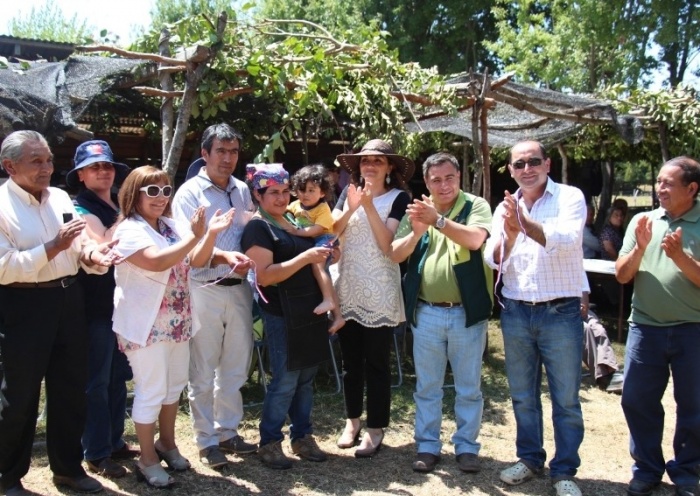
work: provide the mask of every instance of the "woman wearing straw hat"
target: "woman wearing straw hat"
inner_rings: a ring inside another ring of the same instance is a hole
[[[390,363],[390,351],[393,329],[405,320],[399,266],[386,256],[396,230],[410,200],[404,189],[415,169],[414,163],[406,157],[396,154],[388,143],[377,139],[369,141],[357,154],[340,154],[336,160],[351,174],[351,183],[347,189],[345,198],[341,197],[334,211],[334,232],[340,236],[343,255],[340,260],[336,284],[342,315],[347,324],[339,332],[344,368],[344,390],[347,418],[345,428],[337,443],[340,448],[351,448],[359,441],[365,384],[367,388],[367,416],[365,433],[355,453],[355,457],[371,457],[380,449],[384,435],[383,429],[389,422],[391,390]]]

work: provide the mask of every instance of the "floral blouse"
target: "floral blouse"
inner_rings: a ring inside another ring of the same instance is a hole
[[[610,241],[618,254],[619,255],[623,242],[623,236],[621,230],[614,227],[608,224],[604,226],[599,236],[601,256],[603,260],[613,260],[605,250],[603,244],[604,241]]]
[[[178,343],[189,340],[192,336],[192,325],[188,279],[189,265],[186,259],[171,268],[164,296],[157,316],[148,338],[146,346],[165,341]],[[167,239],[169,244],[172,245],[180,240],[174,231],[159,219],[158,224],[160,233]],[[117,334],[119,349],[123,352],[142,348],[137,344],[132,342]]]

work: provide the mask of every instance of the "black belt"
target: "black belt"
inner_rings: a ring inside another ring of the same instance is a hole
[[[514,300],[513,301],[519,304],[530,306],[548,306],[555,305],[568,302],[574,299],[576,297],[566,297],[562,298],[558,298],[547,301],[537,302],[532,301]]]
[[[5,287],[19,289],[35,289],[56,288],[60,287],[67,288],[77,281],[77,275],[75,275],[49,281],[41,282],[17,282],[4,285]]]
[[[463,303],[459,302],[431,302],[421,299],[420,300],[420,301],[431,306],[445,308],[461,307]]]
[[[225,279],[217,280],[211,280],[206,282],[210,284],[213,283],[217,285],[222,286],[230,287],[239,285],[242,283],[243,279],[235,278],[223,278]]]

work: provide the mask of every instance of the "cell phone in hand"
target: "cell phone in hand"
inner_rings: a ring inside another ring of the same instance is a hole
[[[73,214],[69,212],[65,213],[63,213],[63,223],[66,223],[71,221],[72,219],[73,221]]]

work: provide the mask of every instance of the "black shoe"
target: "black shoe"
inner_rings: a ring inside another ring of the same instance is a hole
[[[110,478],[115,479],[120,478],[125,476],[127,472],[123,466],[118,464],[108,457],[95,460],[86,460],[86,464],[90,472]]]
[[[116,450],[112,451],[111,456],[112,460],[127,460],[132,459],[140,455],[140,449],[130,447],[126,442],[122,447]]]
[[[627,494],[630,496],[648,496],[652,493],[653,489],[659,485],[659,481],[655,482],[644,481],[637,479],[632,479],[629,484],[627,490]]]
[[[676,486],[675,492],[676,496],[696,496],[700,495],[700,491],[699,490],[698,485],[685,485],[683,486]]]
[[[413,471],[423,473],[428,473],[433,471],[440,460],[440,456],[431,453],[425,452],[419,452],[416,456],[412,465]]]
[[[54,474],[53,477],[53,482],[55,486],[68,488],[76,492],[83,493],[96,493],[102,491],[103,487],[101,483],[95,479],[87,475],[82,475],[73,477]]]
[[[478,473],[481,469],[481,463],[479,459],[478,455],[471,453],[463,453],[458,455],[457,455],[456,459],[460,470],[466,473]]]

